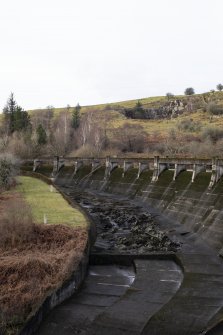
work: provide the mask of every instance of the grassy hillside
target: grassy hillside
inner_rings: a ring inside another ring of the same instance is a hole
[[[139,99],[125,101],[117,102],[103,104],[84,106],[82,106],[82,112],[88,111],[90,109],[100,110],[104,110],[108,105],[112,108],[116,107],[129,108],[134,107],[138,100],[144,105],[142,106],[149,106],[153,107],[155,105],[159,104],[167,99],[163,96],[158,96],[156,97],[150,97]],[[63,107],[59,108],[54,108],[54,112],[57,114],[66,111],[66,107]],[[30,113],[42,111],[46,110],[48,109],[35,109],[29,111]],[[73,110],[71,106],[70,111]]]
[[[118,128],[127,122],[132,125],[141,125],[148,134],[155,133],[159,133],[160,136],[164,136],[168,133],[170,129],[175,128],[179,122],[188,118],[201,123],[201,128],[211,124],[213,126],[222,127],[223,123],[223,117],[216,117],[211,118],[209,113],[204,112],[204,108],[208,102],[213,101],[219,106],[223,106],[223,92],[213,92],[215,93],[208,92],[208,93],[192,95],[192,99],[197,107],[191,112],[186,112],[178,117],[168,120],[145,120],[127,119],[120,111],[126,108],[131,108],[136,105],[137,101],[141,102],[143,108],[158,108],[168,102],[167,97],[165,96],[150,97],[134,100],[124,101],[107,104],[103,104],[88,106],[82,106],[81,115],[91,110],[104,112],[109,114],[109,128]],[[54,114],[57,115],[66,111],[66,108],[54,108]],[[174,99],[179,99],[184,102],[190,99],[186,96],[179,95],[174,97]],[[32,115],[42,111],[46,111],[46,109],[35,109],[28,112]],[[69,111],[72,112],[72,106]]]
[[[82,112],[84,112],[90,109],[101,110],[105,109],[109,106],[114,108],[120,107],[125,108],[129,108],[134,107],[137,102],[140,101],[145,108],[154,108],[165,102],[167,102],[167,97],[165,96],[157,96],[155,97],[150,97],[142,98],[131,100],[116,102],[103,104],[84,106],[82,106]],[[209,98],[213,97],[213,99],[218,100],[223,103],[223,92],[218,92],[210,93],[212,92],[208,92],[206,93],[193,95],[192,97],[201,101],[203,101],[204,97]],[[63,107],[59,108],[54,108],[55,113],[57,114],[66,110],[66,107]],[[184,95],[177,95],[173,98],[184,100],[188,99],[188,97]],[[48,110],[46,109],[33,109],[35,110],[30,110],[31,113],[41,111]],[[71,112],[72,108],[71,106],[70,110]]]
[[[141,125],[147,133],[156,132],[163,133],[163,135],[176,125],[179,121],[189,117],[190,118],[196,121],[200,121],[204,127],[205,126],[210,123],[210,116],[208,113],[204,113],[202,106],[204,107],[208,101],[214,101],[218,105],[223,106],[223,92],[215,92],[213,93],[210,92],[202,94],[195,94],[192,98],[199,107],[191,113],[185,113],[177,118],[170,120],[139,120],[127,119],[124,115],[119,112],[125,108],[133,108],[139,100],[141,103],[143,108],[158,108],[168,102],[167,97],[165,96],[150,97],[134,100],[123,101],[106,104],[102,104],[87,106],[82,106],[81,110],[81,114],[85,114],[87,112],[91,110],[95,111],[99,111],[108,113],[110,118],[110,128],[116,128],[121,127],[126,121],[133,125]],[[223,126],[223,117],[213,117],[211,123],[215,126]],[[67,109],[65,106],[60,108],[54,108],[53,111],[55,116],[66,111]],[[42,112],[47,111],[47,109],[36,109],[28,111],[31,116],[36,115]],[[175,99],[179,99],[183,101],[187,101],[188,97],[183,95],[179,95],[174,97]],[[74,107],[70,107],[69,112],[71,113]],[[0,114],[0,124],[2,119],[2,114]]]
[[[30,157],[41,155],[59,155],[95,156],[139,154],[179,155],[212,157],[213,154],[223,156],[223,92],[208,92],[191,96],[177,96],[169,98],[165,96],[152,97],[106,104],[87,106],[82,106],[80,113],[81,115],[80,126],[77,131],[71,128],[71,117],[74,107],[37,109],[28,111],[31,117],[33,132],[31,137],[26,134],[14,134],[10,137],[7,150],[20,157]],[[47,146],[36,146],[36,130],[40,123],[47,133]],[[140,100],[141,107],[137,104]]]

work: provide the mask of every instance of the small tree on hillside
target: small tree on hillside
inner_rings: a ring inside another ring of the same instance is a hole
[[[184,92],[185,95],[194,95],[195,93],[195,92],[194,88],[190,87],[188,88],[186,88]]]
[[[216,86],[217,90],[222,91],[223,89],[223,85],[220,83]]]
[[[16,102],[14,98],[14,94],[12,92],[9,97],[7,103],[3,110],[4,124],[4,126],[8,134],[12,134],[14,130],[14,124],[13,126],[14,121],[14,117],[16,110]]]
[[[0,193],[1,191],[1,190],[8,189],[12,183],[13,179],[13,177],[17,174],[18,166],[18,160],[13,156],[9,154],[0,154]]]
[[[138,100],[134,108],[136,112],[137,111],[142,111],[143,109],[142,102],[141,104],[140,100]]]
[[[20,131],[24,130],[31,129],[31,126],[30,117],[26,110],[25,112],[20,106],[17,106],[16,109],[14,116],[14,131]]]
[[[74,109],[72,113],[72,117],[71,124],[72,128],[77,129],[79,127],[80,123],[80,115],[81,105],[80,107],[79,102]]]
[[[135,107],[132,110],[133,114],[135,117],[136,118],[143,118],[144,116],[145,111],[141,102],[138,100],[136,104],[135,103]]]
[[[46,108],[45,113],[45,120],[46,124],[45,129],[46,127],[47,131],[50,131],[51,129],[54,113],[54,106],[50,105],[49,104]]]
[[[175,95],[170,92],[168,92],[167,94],[166,92],[166,96],[169,102],[170,99],[173,99],[174,96]]]
[[[37,138],[37,142],[39,145],[43,145],[47,143],[47,135],[45,130],[42,125],[43,124],[39,124],[36,130]]]

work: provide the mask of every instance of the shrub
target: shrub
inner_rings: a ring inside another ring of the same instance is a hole
[[[24,200],[19,198],[15,198],[10,201],[10,206],[7,206],[4,210],[0,220],[0,247],[8,248],[9,247],[14,247],[27,241],[31,239],[34,231],[34,227],[32,213],[30,207],[26,204]]]
[[[69,278],[81,259],[87,240],[87,234],[86,230],[80,229],[75,229],[61,225],[35,225],[34,233],[27,235],[28,239],[33,235],[33,239],[20,244],[13,248],[0,248],[1,255],[0,270],[0,334],[20,334],[21,328],[30,317],[34,315],[48,295],[61,286],[63,282]]]
[[[201,127],[201,122],[197,121],[193,121],[193,119],[187,119],[183,120],[179,122],[178,121],[177,127],[180,131],[191,132],[196,132],[200,131]]]
[[[196,157],[211,157],[213,156],[213,152],[215,152],[215,145],[208,139],[203,142],[198,143],[197,141],[192,141],[187,143],[186,145],[189,156]]]
[[[210,102],[210,104],[209,102],[206,108],[207,112],[208,112],[213,115],[222,115],[223,113],[223,107],[219,106],[214,102]]]
[[[215,144],[218,140],[219,140],[223,138],[223,130],[219,128],[213,127],[208,127],[203,130],[202,135],[203,139],[213,141],[211,142]]]
[[[169,92],[165,94],[167,95],[166,96],[168,100],[169,102],[169,100],[174,98],[174,94],[170,92]]]
[[[13,177],[17,174],[18,168],[18,161],[13,155],[9,154],[1,154],[0,157],[0,189],[8,189],[11,185],[13,181]]]
[[[129,123],[125,123],[122,127],[117,128],[115,135],[115,139],[116,145],[114,142],[114,144],[118,149],[124,153],[129,152],[133,152],[142,153],[146,147],[147,145],[147,135],[141,125],[134,125]]]
[[[223,85],[220,83],[216,86],[217,90],[222,91],[223,89]]]
[[[185,89],[184,94],[187,95],[194,95],[195,93],[194,89],[191,87],[189,87]]]
[[[95,147],[90,144],[85,144],[87,145],[81,146],[77,151],[76,149],[75,156],[80,157],[86,157],[84,158],[93,157],[97,157],[97,151]]]

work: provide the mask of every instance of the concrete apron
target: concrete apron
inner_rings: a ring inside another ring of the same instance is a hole
[[[75,296],[53,310],[40,328],[37,334],[86,334],[108,334],[121,333],[126,334],[135,333],[140,334],[146,324],[148,319],[166,303],[175,293],[179,287],[183,276],[180,268],[175,262],[171,260],[147,259],[137,259],[134,261],[135,267],[122,265],[107,265],[112,263],[112,256],[108,255],[107,259],[101,255],[97,257],[91,257],[91,263],[96,263],[90,266],[89,273],[81,291]],[[126,263],[123,255],[120,263]],[[129,256],[126,256],[126,262],[128,263]],[[135,269],[137,274],[135,279]],[[114,258],[114,262],[118,260]]]

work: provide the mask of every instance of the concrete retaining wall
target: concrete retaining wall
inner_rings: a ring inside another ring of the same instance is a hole
[[[58,289],[58,290],[48,297],[46,299],[40,308],[34,316],[29,320],[20,333],[20,335],[30,335],[34,333],[38,328],[40,324],[49,312],[51,310],[58,305],[78,291],[85,278],[87,271],[88,267],[89,253],[89,245],[85,251],[84,257],[82,259],[77,268],[73,273],[69,280],[64,283],[62,287]]]

